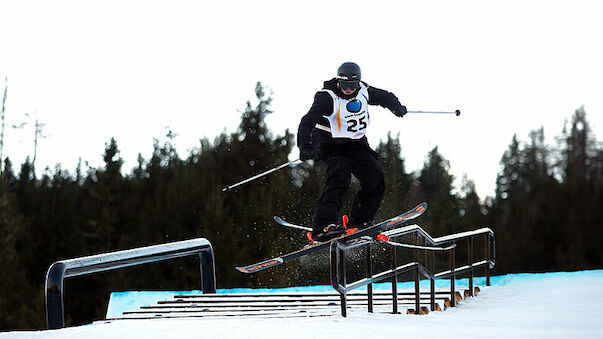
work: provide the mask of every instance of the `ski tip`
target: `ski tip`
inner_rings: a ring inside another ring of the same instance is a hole
[[[280,217],[278,216],[274,216],[273,218],[277,223],[282,224],[284,220]]]
[[[406,214],[404,219],[408,218],[409,219],[413,219],[422,214],[427,210],[427,202],[423,202],[419,204],[416,207],[411,210]]]
[[[418,205],[414,208],[405,214],[402,219],[411,219],[415,218],[420,215],[427,210],[428,205],[427,202],[422,202],[422,203]]]
[[[424,213],[427,209],[428,205],[427,202],[423,202],[412,209],[408,211],[397,217],[393,218],[388,221],[387,226],[391,226],[400,222],[404,222],[418,217]]]
[[[282,258],[274,258],[259,263],[246,266],[236,267],[237,270],[242,273],[254,273],[262,270],[268,268],[279,265],[279,264],[284,263],[283,262]]]

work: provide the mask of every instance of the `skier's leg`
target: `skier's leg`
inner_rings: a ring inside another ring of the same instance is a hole
[[[350,216],[350,226],[362,228],[365,223],[371,224],[377,211],[384,193],[385,187],[383,170],[376,156],[372,151],[367,149],[359,154],[354,160],[351,165],[352,174],[360,181],[361,187],[354,200]]]
[[[323,192],[316,204],[313,222],[313,229],[316,231],[321,230],[326,226],[333,223],[337,224],[339,214],[343,204],[343,200],[349,187],[351,178],[350,159],[346,157],[334,156],[329,156],[326,161],[327,167],[325,178],[325,187]]]

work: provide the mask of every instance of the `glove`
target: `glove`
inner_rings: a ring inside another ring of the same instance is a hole
[[[403,117],[406,113],[407,115],[407,109],[405,106],[401,105],[392,110],[394,114],[399,117]]]
[[[302,161],[311,160],[315,159],[315,155],[312,149],[313,148],[301,148],[300,151],[299,159]]]

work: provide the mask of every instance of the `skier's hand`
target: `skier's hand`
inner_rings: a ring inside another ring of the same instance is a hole
[[[299,159],[303,161],[316,159],[315,158],[315,155],[312,149],[313,148],[301,148],[300,151]]]
[[[401,105],[392,110],[395,115],[399,117],[403,117],[406,113],[407,115],[407,109],[405,106]]]

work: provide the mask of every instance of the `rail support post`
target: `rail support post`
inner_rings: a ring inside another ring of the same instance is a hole
[[[58,329],[64,327],[64,312],[63,289],[63,282],[66,270],[66,265],[60,262],[52,264],[48,271],[46,281],[46,320],[48,329]]]
[[[199,253],[200,264],[201,272],[201,279],[202,289],[203,293],[216,293],[216,285],[215,266],[215,262],[213,250],[212,248],[210,251],[203,251]],[[209,246],[211,247],[211,243]]]
[[[420,305],[420,278],[419,273],[420,257],[420,253],[418,249],[414,249],[414,258],[417,266],[414,270],[415,293],[415,314],[421,314]],[[420,236],[417,234],[415,234],[415,245],[419,245],[420,243]]]
[[[339,263],[339,282],[341,286],[344,286],[344,291],[340,294],[341,298],[342,315],[345,317],[347,316],[347,298],[345,289],[346,283],[346,276],[345,257],[345,253],[337,246],[338,257]]]
[[[469,237],[468,240],[468,255],[469,275],[469,296],[473,297],[474,295],[474,291],[473,270],[473,237]]]
[[[454,271],[455,267],[455,248],[451,248],[453,249],[450,249],[450,269],[451,275],[450,279],[451,289],[451,293],[450,297],[451,301],[451,307],[455,307],[456,306],[455,285],[455,275]]]
[[[371,252],[371,248],[370,243],[366,245],[366,255],[367,275],[367,279],[371,279],[373,274],[372,267]],[[369,313],[373,313],[373,284],[369,283],[367,287],[367,295],[368,311]]]
[[[398,310],[397,279],[397,272],[396,267],[397,269],[396,254],[397,256],[396,247],[394,246],[389,246],[391,247],[390,252],[391,250],[391,267],[393,271],[394,269],[394,273],[391,279],[392,287],[392,313],[394,314],[398,314]]]
[[[489,233],[484,235],[485,239],[485,257],[487,261],[487,263],[485,266],[486,282],[486,286],[490,286],[490,262],[492,257],[491,254],[491,241]]]
[[[340,294],[340,298],[341,310],[342,317],[347,317],[347,303],[346,292],[345,263],[345,259],[344,252],[339,247],[339,243],[335,241],[330,244],[330,266],[331,284],[334,289]]]
[[[435,311],[436,310],[435,297],[435,281],[432,277],[430,280],[430,295],[431,311]],[[432,275],[435,274],[435,260],[434,253],[435,252],[431,251],[430,258],[430,272]]]

